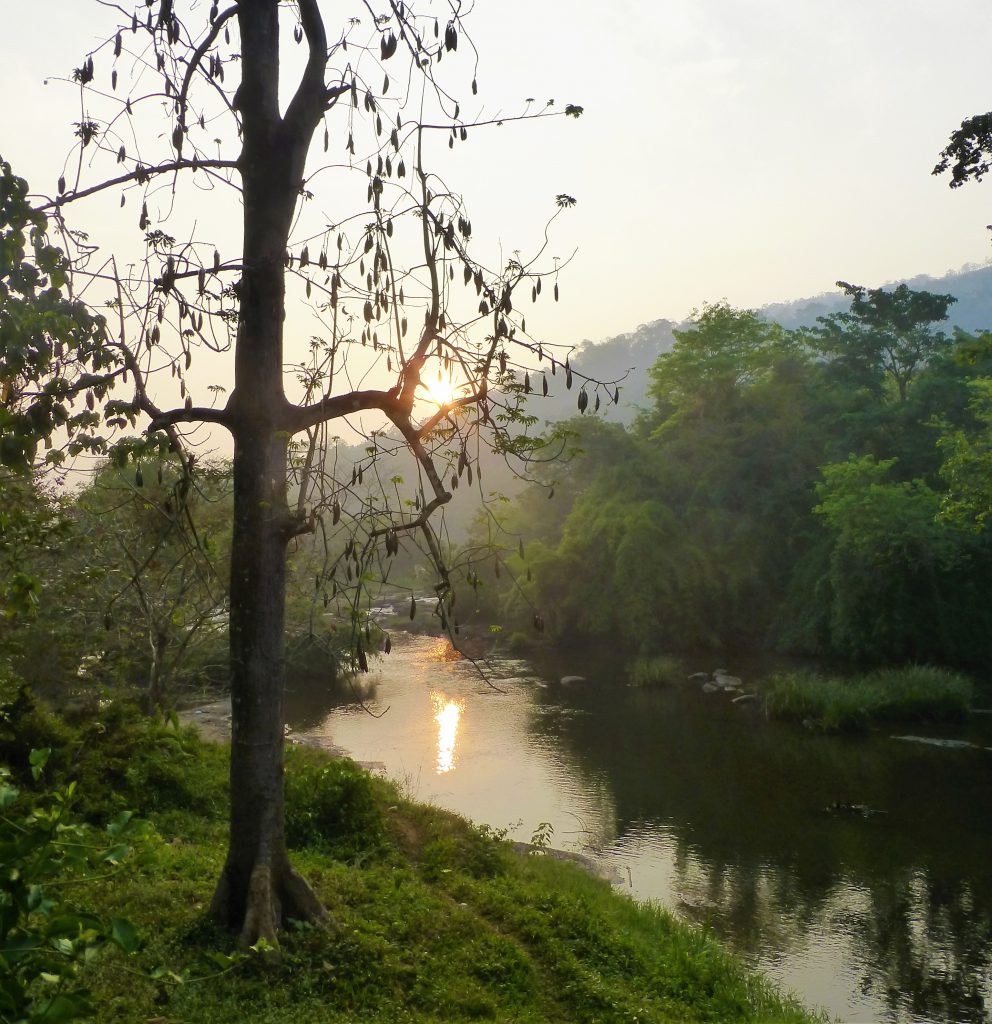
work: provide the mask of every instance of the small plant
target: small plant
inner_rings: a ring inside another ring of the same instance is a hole
[[[542,821],[538,825],[532,835],[530,844],[532,848],[531,853],[537,855],[543,855],[551,846],[551,841],[555,831],[553,824],[546,821]]]
[[[64,901],[59,886],[70,880],[78,882],[115,873],[129,852],[127,840],[139,830],[129,811],[121,813],[102,833],[71,820],[70,811],[76,784],[38,797],[25,809],[19,789],[12,785],[9,767],[0,766],[0,1001],[0,1020],[29,1024],[67,1021],[91,1014],[93,1007],[77,978],[78,966],[111,945],[133,954],[139,943],[134,927],[122,917],[103,920]],[[51,751],[46,748],[32,750],[29,761],[35,781],[40,780]]]

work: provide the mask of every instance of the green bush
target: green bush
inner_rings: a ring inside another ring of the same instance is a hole
[[[0,766],[0,934],[0,1019],[21,1024],[68,1021],[93,1015],[94,1007],[79,979],[79,966],[92,960],[103,948],[115,945],[128,954],[138,949],[138,939],[134,927],[124,918],[105,919],[69,904],[64,894],[64,884],[115,873],[130,850],[127,840],[141,832],[129,812],[123,812],[102,833],[74,821],[71,812],[75,786],[23,796],[11,783],[8,766]],[[28,758],[34,782],[39,782],[51,750],[32,750]]]
[[[329,762],[311,755],[308,751],[297,749],[289,752],[285,782],[285,815],[287,844],[293,848],[309,847],[329,853],[342,860],[351,860],[378,850],[382,846],[385,831],[374,779],[348,759]]]
[[[912,666],[881,670],[869,674],[848,678],[820,676],[814,673],[792,673],[772,677],[766,685],[766,710],[772,718],[797,721],[824,731],[863,731],[880,722],[950,720],[964,717],[971,703],[973,691],[972,681],[958,673],[933,666]]]

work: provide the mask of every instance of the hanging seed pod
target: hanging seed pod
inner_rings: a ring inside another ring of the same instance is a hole
[[[498,557],[494,561],[494,571],[496,579],[499,580],[501,576],[500,563]]]
[[[570,366],[567,362],[565,367],[566,373],[566,387],[570,390],[572,386],[572,374]]]
[[[363,645],[359,642],[357,646],[357,660],[362,672],[366,674],[369,670],[369,666]]]
[[[594,406],[594,412],[598,412],[600,408],[600,397],[597,391]]]
[[[556,281],[554,288],[554,301],[557,302],[559,301],[559,287]]]
[[[384,637],[383,649],[383,653],[387,655],[391,653],[391,639],[388,634]]]
[[[548,380],[546,375],[542,375],[542,384],[543,396],[547,397],[549,390]]]
[[[580,413],[584,414],[588,404],[588,395],[584,387],[582,388],[578,395],[577,405]]]
[[[415,597],[411,594],[411,600],[409,612],[409,617],[411,621],[415,618],[417,607]]]
[[[140,488],[143,487],[143,476],[140,464],[136,467],[135,478],[135,482],[136,486]]]

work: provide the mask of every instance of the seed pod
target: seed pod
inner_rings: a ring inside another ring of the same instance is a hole
[[[411,594],[411,601],[410,605],[409,616],[410,620],[414,620],[416,613],[416,602],[415,597]]]

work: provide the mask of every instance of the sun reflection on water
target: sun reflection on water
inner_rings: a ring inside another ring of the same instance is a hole
[[[438,726],[438,744],[436,766],[436,774],[444,774],[455,768],[455,751],[458,727],[463,705],[462,701],[454,700],[439,691],[432,691],[430,697],[435,712],[434,719]]]

